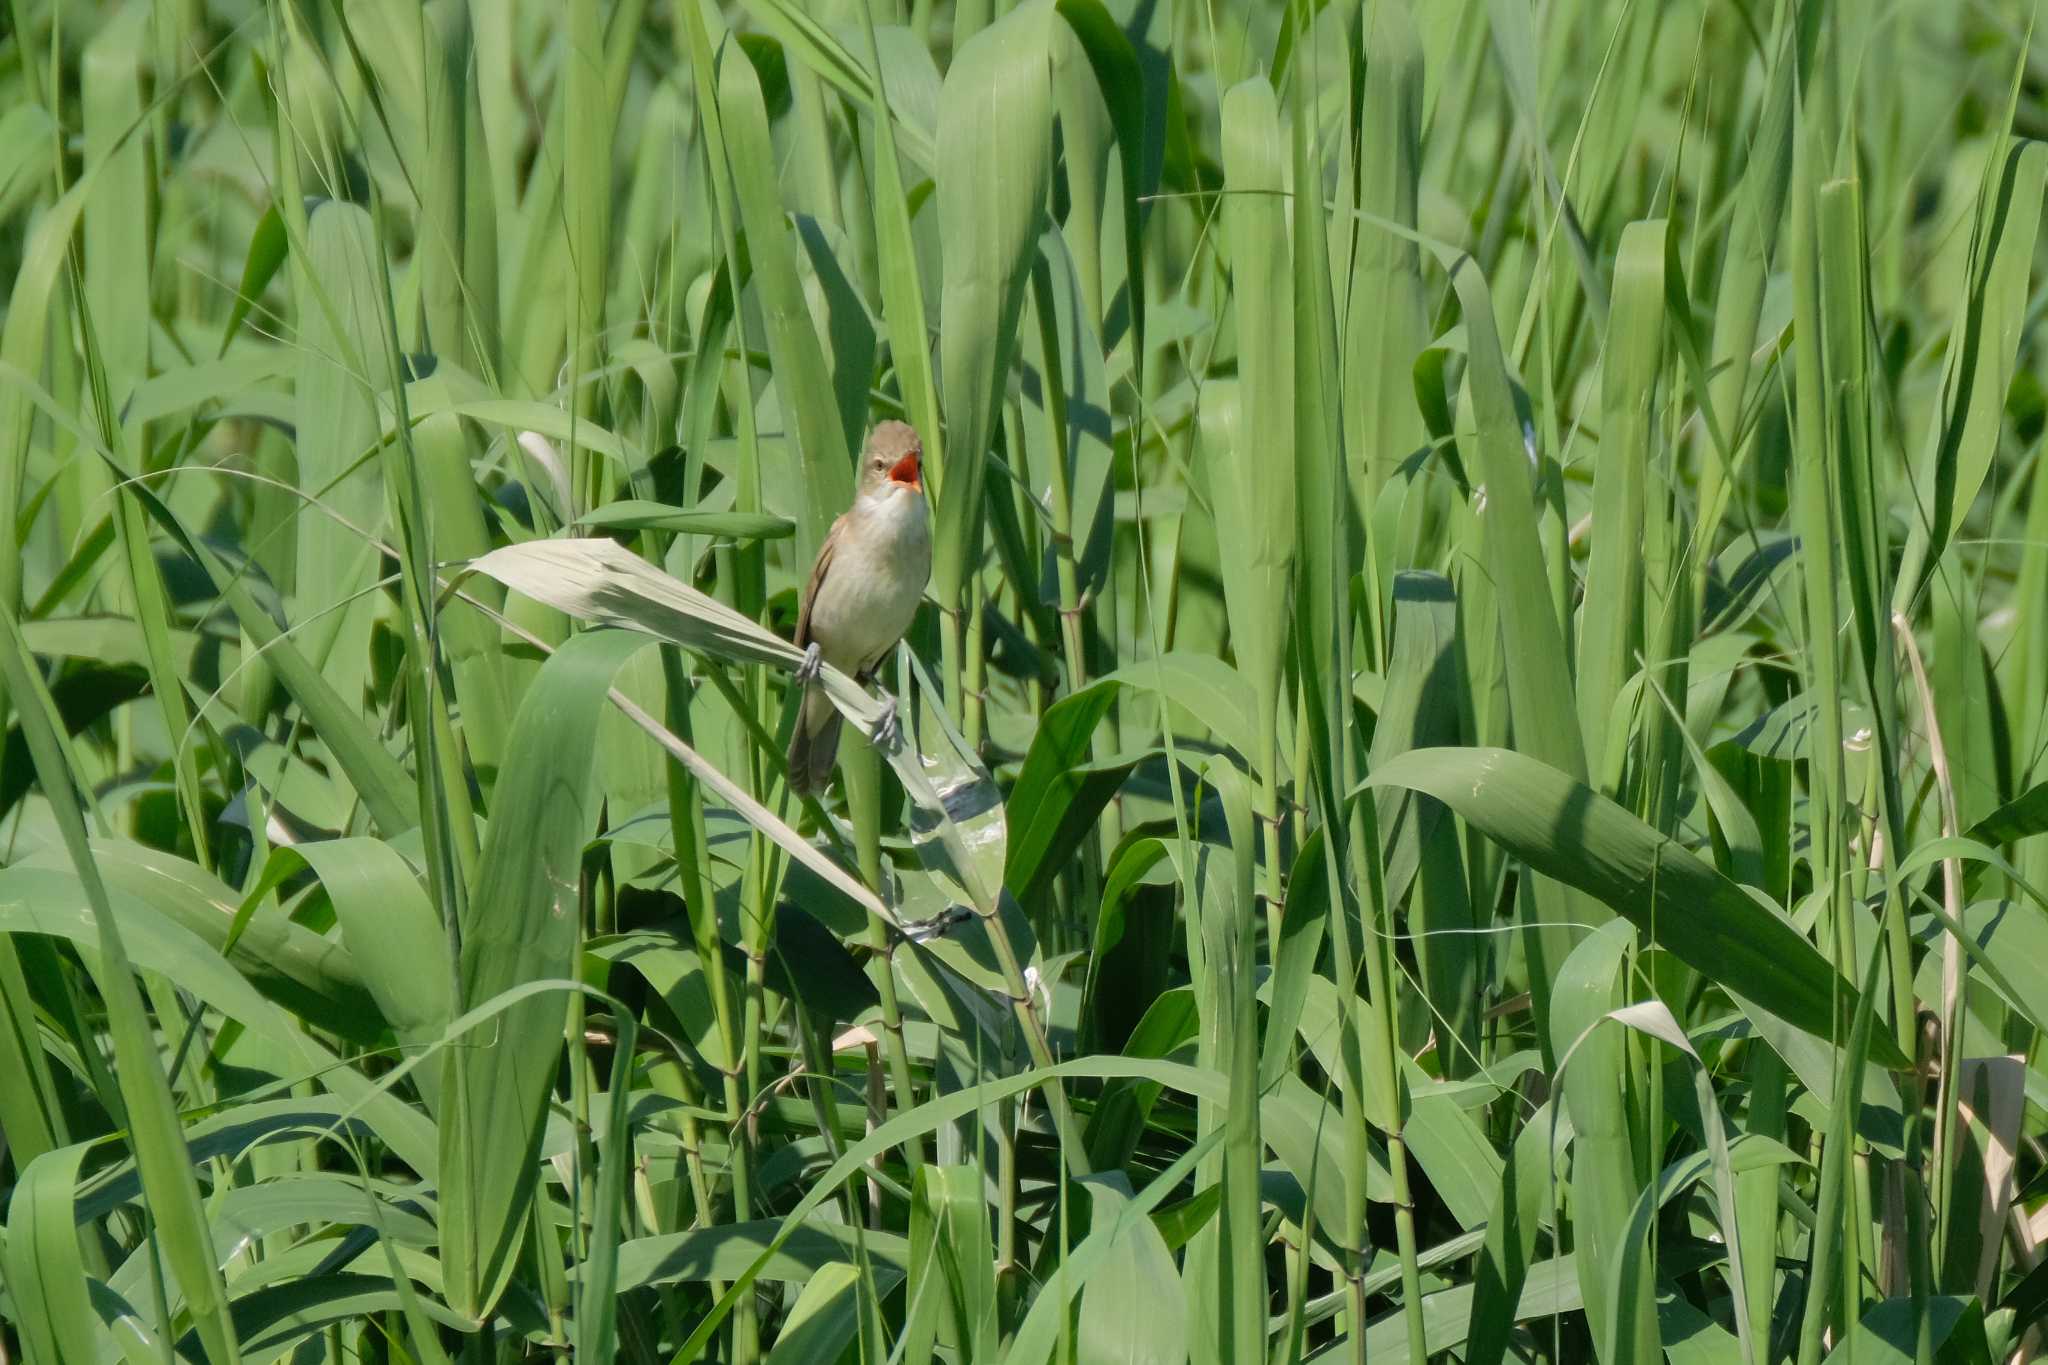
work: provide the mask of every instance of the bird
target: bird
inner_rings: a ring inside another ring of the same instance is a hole
[[[842,718],[816,679],[825,661],[865,685],[906,632],[925,590],[931,568],[931,533],[921,474],[922,445],[913,426],[890,419],[876,425],[863,445],[853,505],[833,523],[819,550],[801,598],[794,644],[806,653],[795,677],[804,692],[787,757],[790,787],[799,796],[822,792],[832,776]],[[896,728],[893,702],[875,732],[881,741]]]

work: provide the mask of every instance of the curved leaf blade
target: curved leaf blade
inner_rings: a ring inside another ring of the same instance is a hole
[[[1537,759],[1511,751],[1487,748],[1436,748],[1410,751],[1389,761],[1367,779],[1367,785],[1407,787],[1438,799],[1538,873],[1593,895],[1749,1008],[1760,1009],[1817,1038],[1847,1038],[1859,994],[1790,923],[1709,865],[1610,800]],[[1879,1061],[1903,1066],[1903,1059],[1884,1055]]]

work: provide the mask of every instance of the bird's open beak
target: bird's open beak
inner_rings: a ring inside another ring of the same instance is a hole
[[[889,471],[889,477],[892,482],[904,484],[921,491],[921,459],[920,452],[914,450],[897,462]]]

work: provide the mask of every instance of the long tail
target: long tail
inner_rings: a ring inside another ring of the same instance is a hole
[[[842,717],[821,688],[814,686],[807,689],[791,740],[787,758],[791,789],[797,796],[820,792],[830,783],[838,746]]]

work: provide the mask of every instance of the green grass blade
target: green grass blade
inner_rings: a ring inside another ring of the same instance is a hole
[[[1412,399],[1409,375],[1428,337],[1424,285],[1416,243],[1361,220],[1354,231],[1344,309],[1345,430],[1365,446],[1353,468],[1354,492],[1362,516],[1369,516],[1382,486],[1401,462],[1428,443],[1428,432]],[[1365,90],[1357,139],[1357,211],[1414,230],[1418,229],[1422,95],[1426,71],[1410,5],[1404,0],[1391,0],[1371,7],[1365,34]]]
[[[1434,799],[1388,788],[1375,792],[1380,830],[1388,848],[1386,878],[1388,903],[1399,904],[1408,893],[1408,926],[1414,942],[1423,993],[1430,1006],[1442,1074],[1450,1078],[1466,1074],[1478,1064],[1483,1003],[1482,976],[1488,953],[1471,903],[1455,823]],[[1464,681],[1460,667],[1456,597],[1448,581],[1439,576],[1410,571],[1398,576],[1393,586],[1394,615],[1385,694],[1374,728],[1371,767],[1375,772],[1401,752],[1455,742],[1462,723]]]
[[[596,723],[610,679],[642,640],[625,632],[596,632],[575,637],[558,651],[530,686],[515,724],[518,746],[508,759],[461,934],[459,1012],[468,1012],[526,982],[567,976],[574,966],[583,844],[595,824],[591,787]],[[491,1312],[514,1272],[538,1175],[537,1149],[563,1039],[563,1002],[543,995],[508,1009],[488,1050],[454,1049],[448,1059],[448,1105],[441,1124],[443,1263],[451,1306],[468,1318]]]
[[[12,1311],[29,1365],[56,1365],[69,1360],[91,1360],[101,1355],[106,1333],[90,1300],[75,1203],[81,1165],[90,1143],[48,1151],[20,1164],[9,1202],[6,1243],[0,1264],[5,1266]]]
[[[165,1258],[190,1304],[195,1324],[210,1356],[226,1365],[240,1360],[239,1342],[227,1312],[224,1287],[168,1081],[157,1053],[150,1023],[103,883],[88,845],[82,804],[53,728],[48,724],[47,695],[9,607],[0,621],[0,666],[17,707],[45,795],[50,802],[87,899],[96,929],[97,980],[105,1001],[132,1146],[152,1213],[161,1231]]]
[[[2026,278],[2039,235],[2044,183],[2048,183],[2048,144],[2028,141],[2015,144],[1987,170],[1977,205],[1968,266],[1968,291],[1948,339],[1943,380],[1943,400],[1914,480],[1918,514],[1912,522],[1891,605],[1903,611],[1917,600],[1969,512],[1997,454],[1998,434],[2015,365],[2027,290]]]
[[[1636,935],[1630,925],[1617,919],[1582,941],[1559,972],[1552,1004],[1553,1050],[1560,1059],[1565,1107],[1575,1133],[1572,1172],[1572,1224],[1581,1290],[1599,1359],[1617,1361],[1648,1358],[1656,1349],[1650,1264],[1638,1258],[1632,1265],[1621,1255],[1632,1210],[1641,1191],[1631,1133],[1642,1125],[1638,1098],[1630,1093],[1628,1046],[1622,1030],[1599,1027],[1623,1002],[1620,989]]]
[[[959,651],[963,614],[977,609],[968,582],[979,566],[986,462],[994,444],[1028,278],[1043,223],[1051,173],[1051,86],[1048,50],[1052,10],[1042,1],[1021,6],[959,46],[940,95],[937,190],[938,224],[945,245],[940,303],[940,373],[947,429],[945,462],[931,466],[936,516],[931,592],[941,608],[948,651],[943,679],[955,708],[965,662]]]
[[[1845,1033],[1859,997],[1789,921],[1617,805],[1535,759],[1509,750],[1434,749],[1406,753],[1372,773],[1369,785],[1408,787],[1439,799],[1544,876],[1568,883],[1605,904],[1750,1008],[1763,1010],[1824,1041]],[[1897,1062],[1880,1044],[1873,1047],[1878,1056]]]
[[[793,469],[800,474],[802,493],[796,559],[808,565],[830,525],[852,498],[851,454],[865,433],[847,431],[834,401],[834,387],[797,277],[796,262],[774,175],[775,164],[759,80],[738,46],[728,46],[719,60],[719,98],[736,199],[766,325],[768,348],[795,448]]]
[[[1589,772],[1599,790],[1618,793],[1624,752],[1608,752],[1614,708],[1644,649],[1645,567],[1642,556],[1658,376],[1661,369],[1665,234],[1662,221],[1631,223],[1624,231],[1615,269],[1613,302],[1602,372],[1602,427],[1595,478],[1594,541],[1585,581],[1585,607],[1579,634],[1578,707]]]

